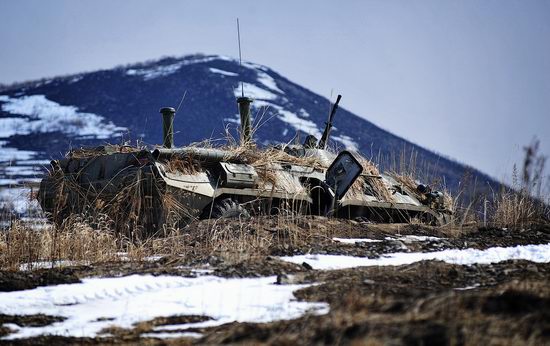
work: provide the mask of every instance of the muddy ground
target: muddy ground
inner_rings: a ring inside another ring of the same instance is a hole
[[[321,316],[307,315],[295,320],[259,324],[234,322],[216,327],[185,330],[201,333],[203,338],[156,339],[139,337],[156,326],[207,320],[209,316],[169,316],[138,324],[132,329],[110,328],[111,338],[70,338],[51,336],[12,341],[0,340],[6,344],[166,344],[340,344],[432,345],[527,344],[537,345],[550,344],[550,264],[525,261],[509,261],[492,264],[464,266],[434,261],[424,261],[404,266],[364,267],[352,269],[324,271],[313,270],[306,264],[300,265],[280,261],[276,256],[309,253],[355,255],[375,258],[385,253],[409,251],[432,251],[455,248],[472,248],[483,249],[491,247],[550,243],[550,225],[542,225],[521,230],[470,228],[440,228],[417,225],[378,225],[366,223],[310,218],[283,225],[275,217],[244,225],[238,221],[220,221],[224,228],[248,234],[255,239],[271,239],[260,246],[245,247],[231,251],[226,247],[202,246],[212,235],[205,231],[213,226],[204,220],[187,229],[185,254],[164,256],[155,261],[98,263],[93,265],[16,272],[0,271],[0,291],[11,291],[64,283],[73,283],[90,276],[116,276],[144,273],[190,276],[198,275],[193,269],[210,269],[212,275],[227,277],[251,277],[275,275],[279,284],[298,283],[318,283],[313,286],[296,291],[295,295],[298,300],[330,303],[330,313]],[[1,324],[14,323],[23,326],[47,325],[60,319],[56,316],[17,316],[0,314],[0,336],[9,335],[10,330]],[[333,237],[368,238],[382,240],[374,243],[344,244],[333,241]],[[398,236],[408,234],[438,237],[443,239],[413,242],[395,240]]]

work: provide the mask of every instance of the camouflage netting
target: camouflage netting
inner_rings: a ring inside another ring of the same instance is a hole
[[[426,196],[418,191],[417,187],[419,184],[415,178],[410,175],[406,174],[399,174],[395,172],[391,172],[389,175],[394,178],[397,182],[407,189],[410,194],[422,203],[426,203]],[[445,209],[452,211],[453,209],[453,201],[451,195],[445,190],[441,193],[443,193],[443,197]]]
[[[178,193],[190,193],[186,191],[164,190],[158,187],[152,175],[143,174],[137,167],[134,171],[126,172],[118,184],[123,187],[114,191],[103,188],[99,192],[90,187],[86,189],[77,181],[77,174],[65,174],[60,168],[50,171],[50,179],[55,180],[56,192],[56,204],[53,219],[60,223],[71,213],[80,213],[91,224],[114,230],[118,235],[132,239],[142,239],[156,234],[154,232],[168,232],[166,228],[177,227],[179,221],[192,219],[192,215],[197,215],[179,203]],[[253,146],[232,146],[218,148],[228,153],[224,160],[249,164],[254,167],[259,177],[258,189],[278,188],[291,193],[300,193],[306,189],[288,172],[282,173],[273,169],[275,164],[293,164],[322,170],[328,168],[326,163],[315,157],[298,157],[290,155],[279,148],[258,149]],[[366,193],[380,201],[393,202],[392,193],[381,178],[378,168],[367,159],[360,157],[359,160],[363,167],[363,174],[354,182],[344,198],[363,199]],[[167,172],[194,175],[203,171],[199,159],[190,155],[178,155],[162,160]],[[116,153],[143,153],[143,148],[127,146],[102,146],[102,147],[72,150],[67,154],[67,158],[88,160],[98,156]],[[424,196],[417,192],[415,180],[408,176],[393,175],[395,179],[412,193],[418,200],[423,200]],[[159,225],[165,226],[159,231]]]
[[[168,216],[158,212],[164,210],[177,210],[182,207],[169,196],[165,196],[154,186],[148,192],[143,183],[144,177],[139,173],[128,176],[125,180],[124,187],[116,192],[106,191],[97,191],[90,188],[86,189],[77,183],[74,175],[56,171],[51,176],[56,180],[57,192],[56,205],[52,217],[57,223],[62,223],[71,214],[80,214],[84,221],[98,229],[107,229],[112,230],[119,236],[133,240],[142,239],[153,235],[151,230],[156,228],[157,224],[163,220],[169,221]]]
[[[86,158],[90,158],[101,155],[106,155],[114,153],[136,153],[140,151],[146,149],[142,147],[137,147],[126,145],[102,145],[104,146],[81,148],[70,150],[66,155],[67,158],[81,159]]]

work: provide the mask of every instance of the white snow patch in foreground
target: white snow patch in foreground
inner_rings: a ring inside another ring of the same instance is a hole
[[[394,266],[405,265],[424,260],[438,260],[453,264],[466,265],[495,263],[508,260],[525,260],[542,263],[550,262],[550,244],[545,244],[541,245],[527,245],[511,247],[494,247],[483,250],[471,249],[466,249],[462,250],[454,249],[423,253],[396,253],[384,255],[378,258],[370,259],[372,258],[337,255],[309,255],[287,256],[281,257],[282,260],[299,264],[306,262],[311,265],[314,269],[327,270],[351,268],[365,266],[382,266],[389,265]]]
[[[238,73],[231,72],[215,68],[209,68],[210,71],[214,73],[219,74],[226,76],[238,76]]]
[[[38,132],[41,133],[46,133],[59,131],[64,133],[68,133],[80,137],[93,136],[99,139],[106,139],[118,134],[127,129],[115,126],[112,122],[104,123],[104,117],[90,113],[79,113],[77,107],[61,105],[53,101],[49,100],[43,95],[37,95],[23,96],[19,98],[12,98],[2,95],[0,101],[5,102],[1,105],[3,111],[16,115],[16,117],[6,117],[0,118],[0,137],[5,138],[18,134],[25,135]]]
[[[212,276],[201,276],[194,278],[171,276],[133,275],[119,278],[90,278],[82,280],[82,283],[40,287],[30,290],[0,293],[0,314],[20,315],[41,314],[66,317],[64,321],[41,327],[20,327],[9,325],[16,331],[3,339],[26,338],[45,334],[81,337],[95,337],[104,328],[112,326],[131,328],[135,323],[150,320],[157,317],[179,315],[202,315],[211,317],[215,320],[200,323],[211,325],[219,325],[235,321],[242,322],[264,323],[278,320],[298,318],[307,312],[323,314],[328,312],[328,304],[320,303],[298,302],[293,295],[293,291],[310,285],[274,285],[275,277],[236,279],[229,279]],[[179,325],[180,328],[193,328],[198,323],[190,323],[185,325]]]
[[[454,288],[456,290],[469,290],[474,289],[481,286],[479,285],[481,284],[477,283],[469,286],[464,287]]]
[[[202,334],[194,332],[185,332],[181,333],[175,332],[177,333],[144,333],[140,335],[143,339],[143,337],[150,338],[166,339],[179,338],[185,337],[194,338],[198,338],[202,337]]]
[[[57,261],[40,261],[24,263],[19,266],[19,271],[27,271],[41,269],[48,269],[52,268],[68,266],[84,265],[88,265],[92,262],[86,261],[78,261],[62,260]]]
[[[404,235],[406,236],[401,236],[397,238],[389,237],[384,238],[387,240],[398,240],[406,242],[412,242],[437,241],[442,240],[442,238],[430,236],[426,236],[408,235]]]
[[[343,238],[333,237],[332,240],[343,243],[348,244],[363,243],[363,242],[367,243],[382,242],[382,240],[375,239],[361,238]]]
[[[407,243],[412,242],[435,241],[441,240],[443,238],[428,236],[404,235],[406,236],[401,236],[396,238],[392,237],[385,237],[384,240],[392,241],[397,240],[402,241]],[[364,238],[340,238],[336,237],[331,240],[347,244],[363,243],[367,243],[382,242],[383,240]]]

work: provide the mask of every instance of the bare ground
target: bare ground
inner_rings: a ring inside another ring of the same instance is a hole
[[[319,284],[295,292],[296,299],[315,302],[321,301],[330,303],[330,313],[319,316],[307,315],[295,320],[259,324],[247,323],[230,323],[218,327],[188,330],[203,333],[203,338],[156,339],[139,337],[157,325],[203,321],[209,316],[169,316],[138,324],[131,330],[112,328],[109,332],[114,336],[106,338],[69,338],[49,336],[13,341],[0,341],[4,343],[33,344],[194,344],[238,343],[243,344],[357,344],[421,345],[436,344],[462,345],[495,344],[550,344],[550,264],[524,261],[508,261],[495,264],[463,266],[434,261],[425,261],[403,266],[369,267],[328,271],[311,270],[308,266],[282,262],[276,258],[281,255],[319,253],[376,257],[383,253],[403,251],[433,251],[448,248],[479,248],[550,243],[550,226],[542,225],[524,230],[439,228],[417,225],[382,225],[317,218],[306,218],[283,224],[276,217],[246,222],[220,220],[215,227],[208,221],[199,222],[188,228],[183,236],[182,253],[167,255],[156,261],[107,262],[90,265],[22,272],[0,271],[0,291],[10,291],[64,283],[72,283],[89,276],[115,276],[142,273],[194,276],[193,268],[211,268],[214,275],[226,277],[249,277],[277,275],[279,284],[315,282]],[[45,325],[55,322],[60,317],[39,315],[26,316],[0,315],[0,323],[14,323],[22,326]],[[425,235],[445,238],[437,241],[407,242],[384,239],[397,234]],[[331,240],[335,236],[380,239],[379,243],[343,244]],[[213,242],[215,236],[224,241],[232,237],[249,242],[249,246],[235,247],[235,243]],[[9,328],[0,327],[0,335],[9,335]]]

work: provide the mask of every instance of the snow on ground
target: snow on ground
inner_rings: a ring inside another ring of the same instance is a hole
[[[387,237],[384,239],[389,240],[398,240],[406,242],[411,242],[438,241],[444,239],[442,238],[430,236],[426,236],[408,235],[404,235],[406,236],[402,236],[395,238],[391,237]]]
[[[341,269],[365,266],[405,265],[425,260],[438,260],[453,264],[466,265],[495,263],[508,260],[520,260],[520,259],[543,263],[550,262],[550,244],[544,244],[542,245],[521,245],[513,247],[494,247],[483,250],[471,249],[466,249],[462,250],[454,249],[423,253],[396,253],[384,255],[378,258],[372,258],[337,255],[309,255],[287,256],[281,257],[282,260],[299,264],[306,262],[316,269],[326,270]]]
[[[199,338],[203,335],[202,334],[194,332],[174,332],[170,333],[145,333],[141,334],[141,337],[153,338],[162,339],[169,339],[186,337],[193,338]]]
[[[363,238],[341,238],[335,237],[331,239],[333,240],[341,243],[350,244],[361,243],[366,242],[364,243],[382,242],[382,240],[373,239]]]
[[[22,96],[18,98],[12,98],[5,95],[0,95],[0,99],[2,110],[14,115],[13,117],[4,117],[0,118],[0,138],[7,138],[16,134],[23,135],[34,133],[46,133],[59,131],[70,134],[76,137],[88,137],[92,136],[101,139],[111,138],[119,134],[126,129],[122,127],[117,127],[112,122],[104,123],[104,117],[95,114],[78,112],[78,108],[74,106],[66,106],[47,99],[44,95],[36,95]]]
[[[30,210],[36,210],[40,208],[38,201],[30,199],[30,189],[23,187],[12,188],[4,187],[0,187],[0,208],[4,208],[8,210],[12,210],[18,213],[23,214]]]
[[[24,338],[48,334],[81,337],[94,337],[104,328],[112,326],[131,328],[135,323],[150,320],[157,317],[180,315],[202,315],[212,317],[211,321],[166,327],[175,327],[172,329],[183,329],[206,325],[213,326],[235,321],[260,323],[297,318],[310,311],[319,314],[327,313],[329,308],[327,303],[297,302],[292,292],[309,285],[274,285],[275,277],[229,279],[212,276],[201,276],[194,278],[170,276],[133,275],[113,278],[87,278],[80,283],[41,287],[29,290],[0,293],[0,313],[14,315],[42,314],[66,317],[64,321],[41,327],[22,327],[12,324],[3,325],[16,331],[3,339]]]
[[[442,238],[427,236],[405,235],[406,236],[392,237],[385,237],[384,240],[392,241],[397,240],[402,241],[407,243],[412,242],[435,241],[441,240]],[[336,237],[331,240],[347,244],[363,243],[382,242],[383,240],[364,238],[338,238]]]
[[[469,290],[474,289],[480,286],[479,282],[469,286],[463,287],[458,287],[453,289],[458,290],[460,291],[463,290]]]
[[[69,266],[88,265],[92,262],[86,261],[78,261],[62,260],[57,261],[44,261],[24,263],[19,266],[19,271],[27,271],[41,269],[48,269]],[[50,227],[44,223],[43,226]]]
[[[11,185],[15,185],[19,183],[20,182],[16,179],[9,178],[9,179],[4,178],[0,178],[0,187],[10,186]]]
[[[238,73],[231,72],[215,68],[209,68],[209,70],[213,73],[220,74],[226,76],[238,76]]]

